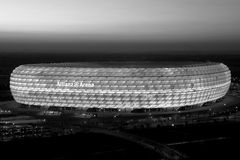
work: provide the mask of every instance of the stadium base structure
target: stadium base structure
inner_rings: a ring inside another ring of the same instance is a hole
[[[221,63],[211,62],[183,62],[179,63],[173,62],[93,62],[91,63],[83,62],[77,63],[61,63],[39,64],[30,64],[22,65],[14,69],[10,78],[10,87],[12,95],[17,102],[22,104],[31,105],[53,107],[75,107],[85,109],[125,109],[129,110],[140,109],[156,109],[179,108],[185,106],[191,106],[195,105],[199,106],[207,102],[214,101],[224,96],[228,91],[231,81],[231,73],[227,66]]]

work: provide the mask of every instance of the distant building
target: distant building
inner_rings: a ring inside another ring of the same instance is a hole
[[[230,71],[227,66],[221,63],[209,62],[170,62],[166,63],[154,62],[97,62],[91,63],[82,62],[78,63],[63,63],[41,64],[32,64],[22,65],[13,70],[10,80],[10,87],[13,97],[18,103],[30,105],[46,106],[67,107],[94,108],[123,108],[128,109],[151,108],[164,108],[173,107],[178,108],[182,106],[196,105],[200,105],[206,102],[217,100],[225,95],[229,88],[231,81],[231,76]]]

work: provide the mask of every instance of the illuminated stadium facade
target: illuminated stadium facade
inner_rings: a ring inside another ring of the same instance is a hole
[[[13,70],[10,80],[10,89],[15,100],[19,103],[29,105],[64,107],[77,107],[82,109],[97,108],[131,109],[150,108],[178,108],[184,106],[200,105],[206,102],[217,100],[225,95],[229,88],[231,81],[231,76],[230,71],[227,66],[221,63],[209,62],[205,63],[195,62],[170,63],[144,62],[97,62],[91,63],[82,62],[78,63],[63,63],[41,64],[32,64],[22,65]]]

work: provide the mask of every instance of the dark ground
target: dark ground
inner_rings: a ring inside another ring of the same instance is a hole
[[[118,160],[129,159],[159,159],[159,155],[136,144],[117,138],[111,136],[107,136],[102,134],[90,133],[77,133],[79,134],[59,137],[45,138],[26,139],[22,140],[17,140],[10,142],[0,142],[1,152],[1,159],[26,159],[30,160],[35,159],[50,160],[85,159],[97,159],[95,160],[103,159],[110,160],[114,159]]]
[[[205,159],[234,159],[239,158],[240,148],[240,123],[217,123],[213,124],[205,124],[195,125],[191,126],[191,125],[183,127],[171,127],[151,129],[141,129],[129,131],[132,134],[137,135],[141,137],[145,137],[165,144],[169,144],[169,147],[173,148],[187,155],[192,159],[200,160]],[[176,144],[176,142],[185,142],[181,144],[180,143]]]
[[[9,142],[0,142],[1,154],[1,159],[11,159],[15,158],[28,159],[47,159],[51,160],[60,159],[124,159],[159,159],[163,158],[154,152],[134,143],[118,138],[96,133],[83,133],[85,132],[72,135],[48,138],[41,138],[16,140]],[[169,147],[177,150],[186,155],[191,159],[201,160],[204,159],[236,159],[239,157],[240,147],[240,136],[239,123],[221,123],[217,124],[206,124],[184,127],[172,127],[149,129],[141,129],[124,131],[141,137],[145,137],[161,144],[169,144]],[[184,144],[172,144],[176,142],[187,142]],[[203,140],[205,141],[198,141]]]

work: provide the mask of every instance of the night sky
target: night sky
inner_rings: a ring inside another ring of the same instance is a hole
[[[240,50],[240,0],[89,0],[85,1],[81,0],[9,0],[0,0],[0,52],[90,52],[117,51],[121,52],[142,51],[181,50]]]

